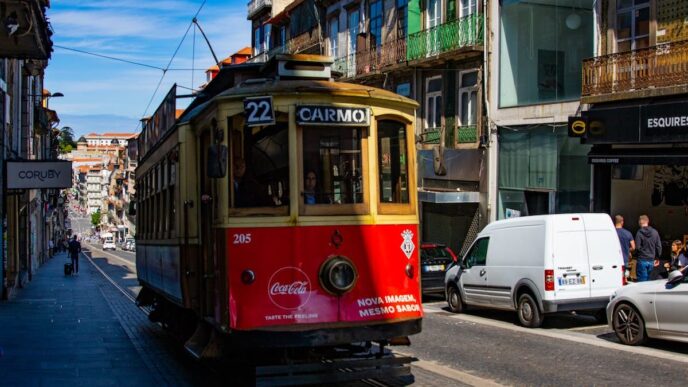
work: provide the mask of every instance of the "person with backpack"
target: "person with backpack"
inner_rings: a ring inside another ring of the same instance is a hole
[[[81,244],[77,239],[77,235],[74,235],[72,239],[69,243],[69,252],[71,259],[72,265],[74,272],[78,274],[79,269],[78,262],[79,255],[81,251]]]

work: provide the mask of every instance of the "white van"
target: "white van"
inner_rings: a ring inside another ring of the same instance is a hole
[[[545,314],[564,311],[595,311],[600,319],[604,319],[604,311],[612,292],[625,284],[625,269],[618,237],[610,217],[606,214],[562,214],[516,218],[494,222],[488,225],[480,232],[472,246],[458,264],[447,271],[445,278],[447,300],[451,311],[459,313],[467,305],[517,311],[519,322],[526,327],[537,327],[541,325]]]

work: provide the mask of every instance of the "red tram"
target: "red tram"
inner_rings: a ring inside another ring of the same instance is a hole
[[[408,342],[408,336],[420,332],[422,314],[420,290],[418,220],[416,192],[414,130],[415,101],[381,89],[333,81],[328,57],[296,55],[279,57],[265,65],[240,65],[224,69],[166,133],[154,136],[142,131],[137,179],[137,273],[142,289],[137,303],[152,308],[151,319],[162,322],[185,336],[187,349],[199,357],[215,356],[242,348],[278,350],[291,349],[325,350],[361,342],[387,344]]]

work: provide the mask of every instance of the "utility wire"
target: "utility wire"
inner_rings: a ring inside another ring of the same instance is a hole
[[[167,65],[162,71],[161,77],[142,115],[142,118],[145,117],[160,87],[165,76],[184,41],[187,36],[190,29],[194,22],[193,22],[201,11],[206,3],[207,0],[204,0],[199,7],[191,21],[188,26],[183,36],[174,52]]]
[[[129,60],[124,59],[102,54],[87,51],[79,49],[71,48],[55,44],[53,46],[61,49],[71,51],[102,58],[117,61],[135,65],[141,66],[158,70],[165,71],[162,67],[151,65]]]

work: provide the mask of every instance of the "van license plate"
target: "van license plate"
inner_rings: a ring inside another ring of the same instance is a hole
[[[586,277],[583,276],[579,277],[572,277],[564,278],[560,277],[558,278],[558,282],[560,286],[574,285],[578,285],[585,284],[585,278]]]
[[[427,265],[429,266],[424,266],[423,269],[424,272],[433,272],[442,271],[446,268],[445,267],[444,265]]]

